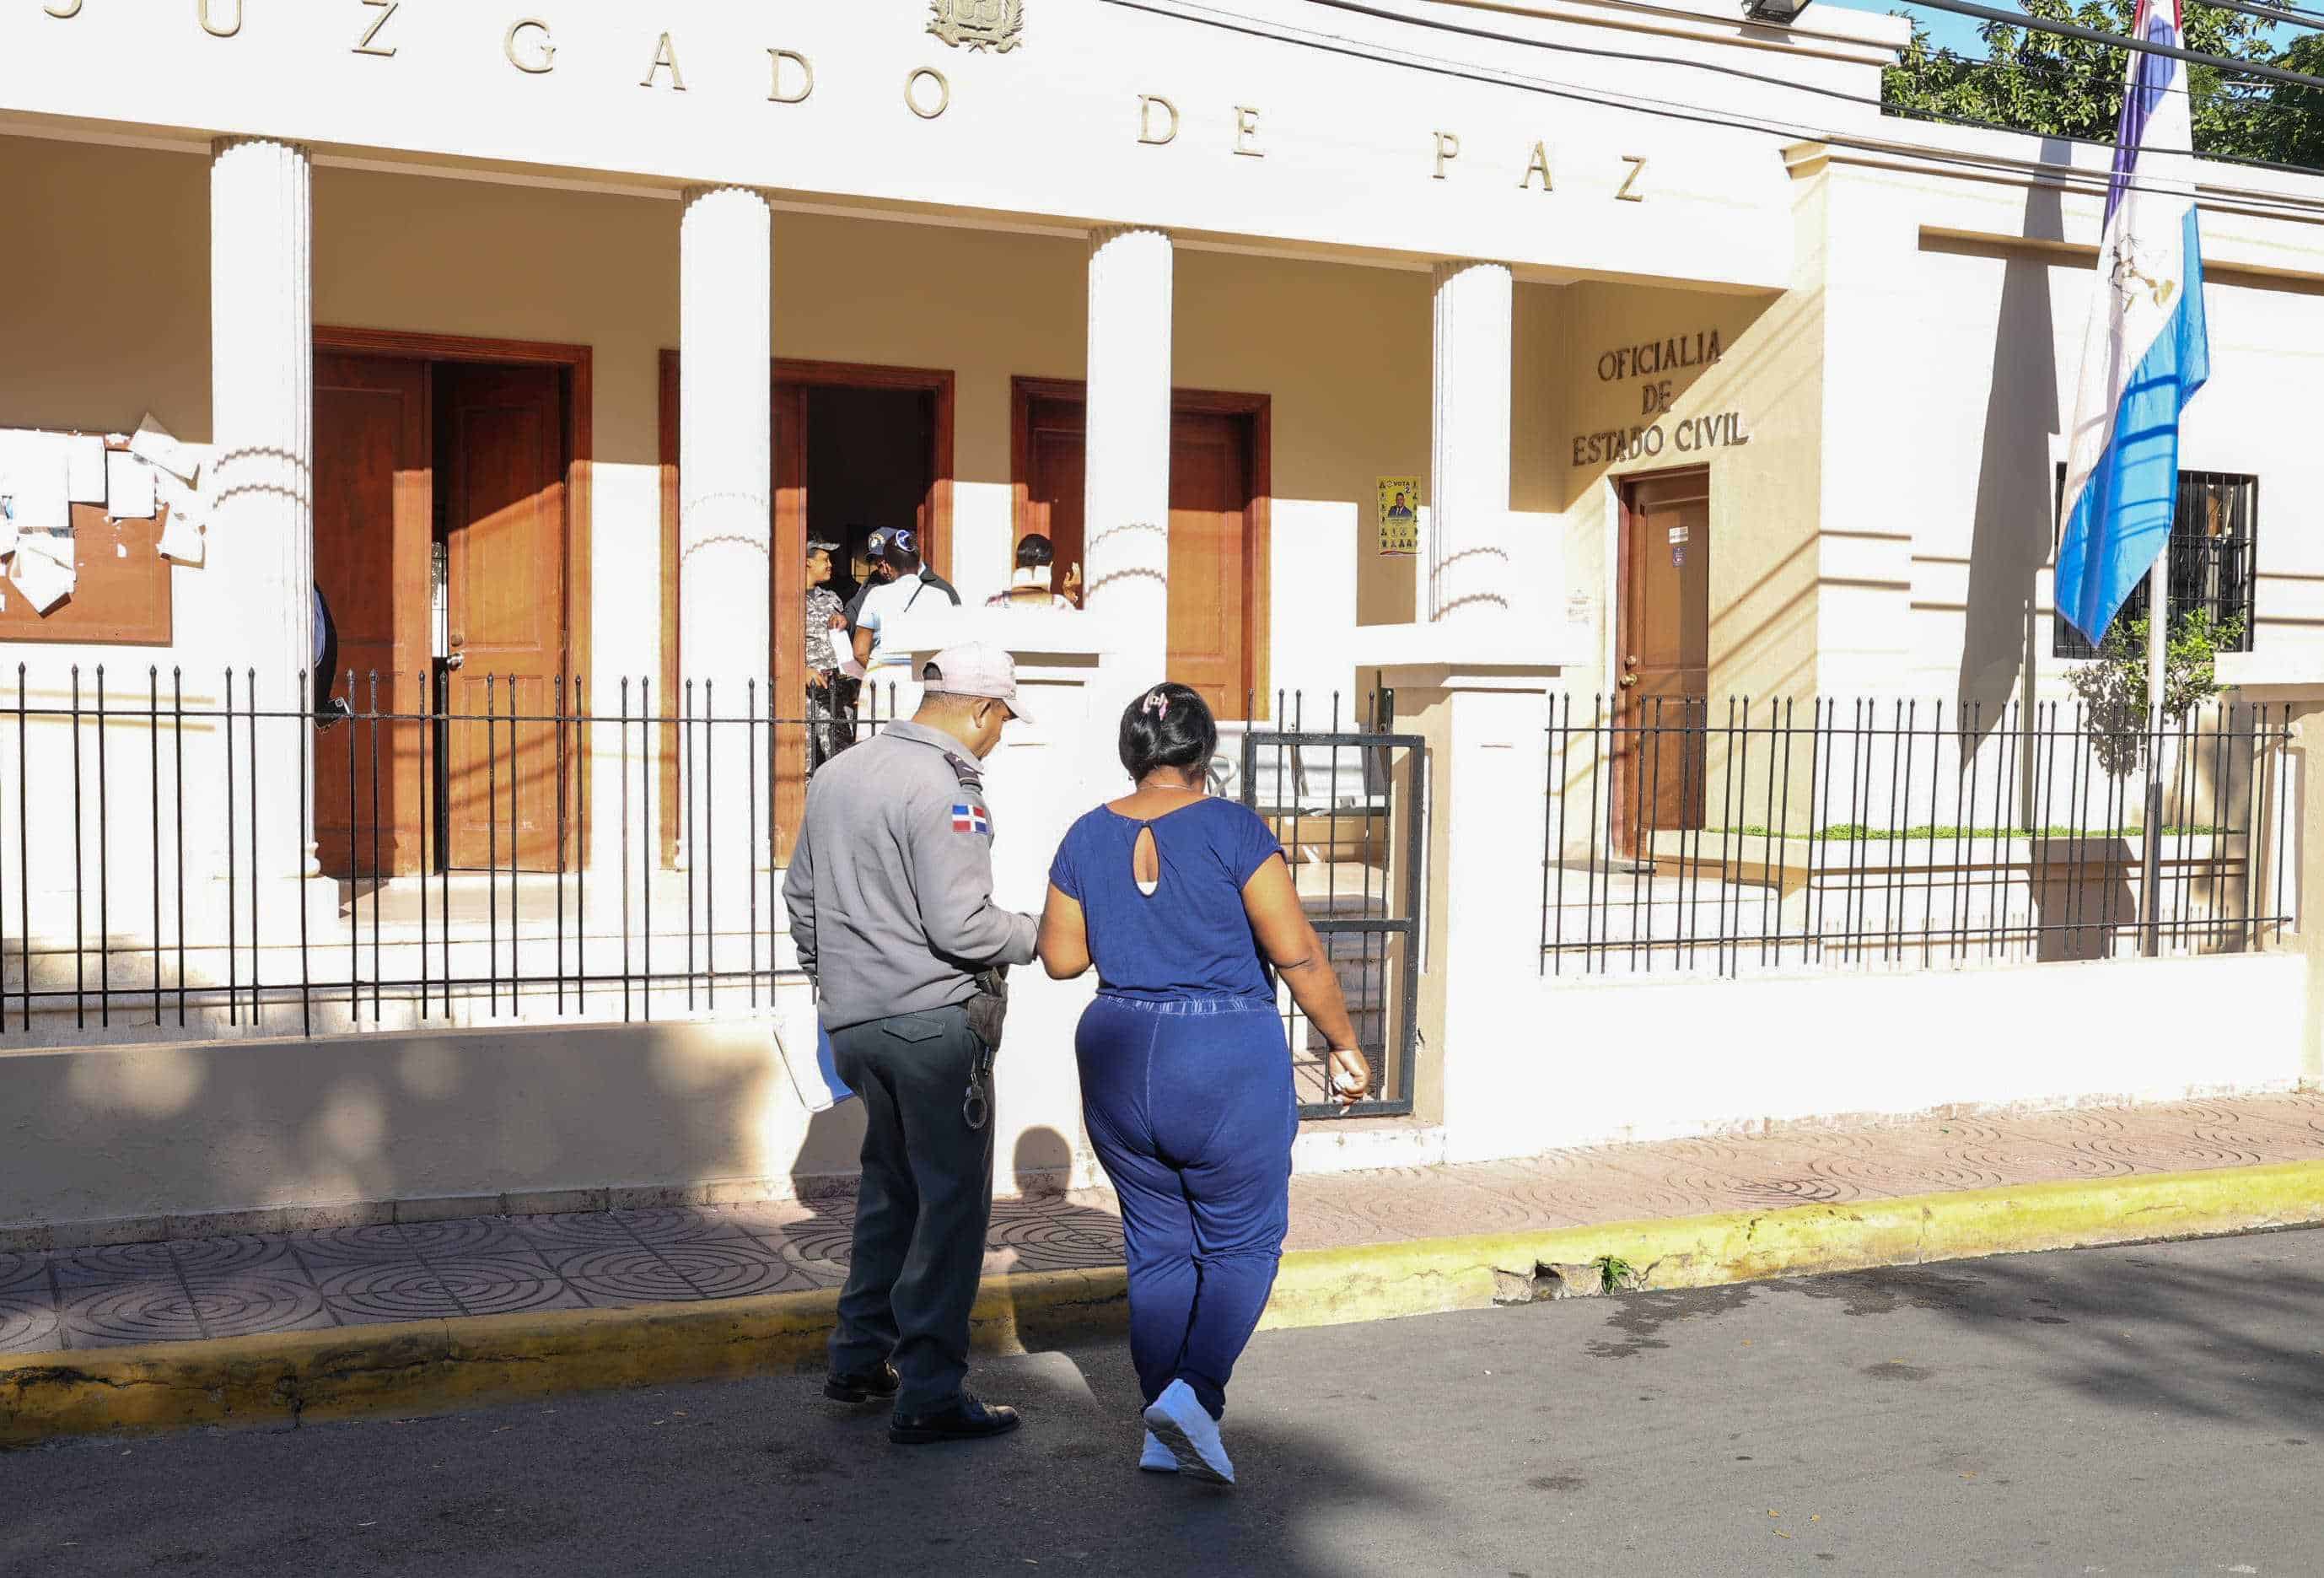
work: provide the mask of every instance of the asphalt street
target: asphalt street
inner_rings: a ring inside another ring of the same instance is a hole
[[[983,1446],[902,1450],[886,1444],[881,1413],[824,1403],[816,1377],[659,1389],[439,1417],[49,1447],[0,1456],[0,1573],[42,1578],[113,1573],[529,1575],[949,1573],[1703,1573],[2319,1574],[2324,1555],[2324,1231],[2063,1253],[1262,1334],[1239,1373],[1227,1433],[1243,1482],[1227,1492],[1133,1471],[1139,1436],[1125,1354],[1109,1344],[985,1364],[974,1384],[1028,1412],[1023,1432]]]

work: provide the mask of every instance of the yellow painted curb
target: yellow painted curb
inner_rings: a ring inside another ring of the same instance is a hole
[[[837,1294],[825,1290],[678,1306],[479,1317],[0,1359],[0,1449],[74,1435],[441,1412],[564,1393],[815,1370],[822,1365]],[[2324,1161],[2094,1180],[1308,1251],[1286,1255],[1262,1326],[1279,1330],[1478,1307],[1525,1296],[1545,1268],[1587,1268],[1610,1255],[1636,1270],[1637,1286],[1668,1289],[1889,1265],[2324,1223]],[[972,1343],[982,1353],[1015,1353],[1120,1333],[1127,1324],[1126,1273],[1117,1269],[1005,1276],[984,1285],[972,1315]]]

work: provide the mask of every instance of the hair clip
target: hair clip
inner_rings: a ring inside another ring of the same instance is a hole
[[[1170,699],[1158,688],[1148,693],[1144,701],[1142,710],[1166,719]]]

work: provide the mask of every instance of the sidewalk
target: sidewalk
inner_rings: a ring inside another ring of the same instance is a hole
[[[1270,1324],[1361,1319],[1506,1298],[1541,1266],[1591,1258],[1595,1232],[1651,1287],[2324,1220],[2324,1094],[2287,1095],[1563,1150],[1523,1162],[1300,1177],[1294,1180],[1290,1255]],[[40,1438],[34,1381],[165,1371],[195,1387],[214,1358],[247,1380],[274,1362],[291,1417],[315,1402],[299,1390],[312,1368],[365,1373],[370,1412],[397,1406],[394,1378],[348,1355],[386,1344],[435,1384],[467,1344],[506,1368],[527,1345],[593,1355],[563,1388],[657,1380],[655,1342],[715,1343],[717,1353],[672,1360],[669,1379],[810,1363],[846,1265],[853,1198],[804,1202],[428,1222],[0,1257],[0,1442]],[[978,1341],[1005,1350],[1038,1326],[1044,1338],[1120,1320],[1121,1235],[1111,1195],[1095,1193],[995,1204]],[[84,1399],[69,1429],[106,1428],[107,1407]],[[535,1370],[521,1389],[559,1389]]]

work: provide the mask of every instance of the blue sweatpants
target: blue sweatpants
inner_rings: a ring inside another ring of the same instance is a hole
[[[1214,1418],[1223,1415],[1225,1387],[1272,1290],[1287,1228],[1288,1183],[1297,1121],[1286,1029],[1272,1001],[1202,997],[1154,1003],[1100,996],[1081,1020],[1076,1046],[1088,1132],[1120,1201],[1126,1241],[1132,1361],[1148,1404],[1176,1380],[1184,1380]]]

